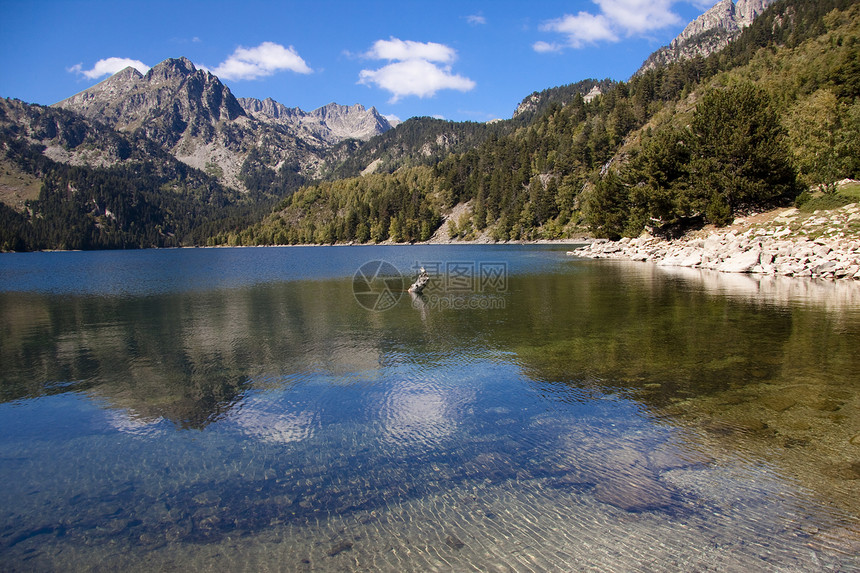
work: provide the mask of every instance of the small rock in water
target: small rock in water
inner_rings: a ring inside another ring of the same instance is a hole
[[[852,462],[845,462],[834,464],[825,469],[825,473],[836,478],[846,480],[855,480],[860,479],[860,461]]]
[[[335,556],[346,551],[350,551],[354,545],[350,542],[346,541],[342,541],[335,545],[329,550],[328,554],[331,558]]]
[[[797,404],[796,401],[790,397],[779,395],[775,395],[762,400],[762,403],[768,408],[777,412],[781,412],[787,410]]]
[[[824,400],[811,404],[812,408],[819,411],[833,412],[837,411],[841,408],[842,404],[841,402],[833,400]]]
[[[452,534],[447,536],[446,541],[446,545],[454,549],[458,550],[462,549],[465,545],[459,538]]]
[[[742,432],[759,432],[768,428],[767,424],[756,418],[751,417],[739,419],[736,423],[737,428]]]
[[[789,437],[784,442],[783,446],[786,448],[803,447],[809,445],[810,439]]]
[[[674,503],[672,491],[653,478],[641,475],[633,477],[636,479],[626,479],[622,477],[615,477],[597,484],[595,488],[595,496],[598,500],[629,512],[640,512],[650,510],[669,509]]]

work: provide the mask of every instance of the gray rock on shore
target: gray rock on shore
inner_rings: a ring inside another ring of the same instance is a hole
[[[830,279],[860,279],[860,238],[847,238],[842,230],[843,226],[860,218],[860,206],[851,204],[826,214],[811,217],[792,227],[788,225],[797,219],[797,210],[793,209],[783,212],[765,227],[752,227],[740,233],[735,230],[715,232],[703,239],[699,237],[687,237],[670,241],[646,235],[631,239],[626,238],[616,241],[599,240],[567,254],[590,258],[606,258],[653,262],[660,266],[699,268],[731,273],[746,273]],[[803,233],[815,229],[815,238],[803,237]]]

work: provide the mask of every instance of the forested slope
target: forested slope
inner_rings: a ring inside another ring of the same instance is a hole
[[[269,218],[240,233],[219,236],[218,241],[247,244],[352,241],[412,241],[424,239],[441,222],[440,215],[460,203],[468,203],[470,216],[456,225],[456,233],[466,237],[486,229],[497,240],[556,238],[587,230],[604,238],[639,234],[646,226],[655,232],[671,233],[690,224],[729,222],[736,213],[793,201],[805,186],[860,175],[857,95],[860,88],[860,7],[849,0],[782,0],[773,5],[722,52],[649,71],[621,83],[588,103],[579,95],[565,105],[553,104],[531,123],[505,135],[492,135],[477,147],[449,157],[431,167],[405,169],[391,176],[358,177],[304,188],[280,204]],[[356,220],[377,232],[366,234]]]
[[[0,250],[141,248],[205,244],[208,237],[222,230],[242,228],[261,216],[260,210],[269,210],[274,201],[264,196],[245,195],[220,185],[214,177],[181,163],[140,134],[122,134],[68,111],[30,105],[14,100],[0,100],[0,149],[4,167],[26,175],[42,185],[38,197],[28,201],[19,209],[0,203]],[[54,161],[45,152],[64,157],[65,162]]]
[[[645,230],[670,236],[694,225],[728,223],[739,213],[807,200],[810,185],[832,190],[832,181],[860,176],[860,6],[853,0],[778,0],[721,52],[642,72],[626,82],[587,80],[527,95],[512,119],[487,124],[414,118],[367,142],[347,141],[331,150],[319,174],[328,180],[307,185],[298,163],[280,160],[263,144],[249,152],[236,174],[246,193],[221,185],[220,167],[212,162],[202,171],[182,164],[140,130],[122,133],[68,111],[0,99],[0,186],[12,181],[19,187],[0,196],[0,250],[128,248],[192,245],[427,241],[454,209],[459,215],[446,226],[452,239],[482,236],[500,241],[566,237],[588,233],[601,237],[635,236]],[[595,85],[602,93],[593,99],[584,97]]]

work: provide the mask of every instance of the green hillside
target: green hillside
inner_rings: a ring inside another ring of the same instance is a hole
[[[205,244],[208,237],[226,228],[241,229],[270,210],[274,201],[263,195],[244,196],[219,184],[212,176],[181,163],[141,134],[124,135],[67,111],[25,104],[16,100],[0,100],[0,153],[5,177],[26,181],[31,194],[23,201],[10,200],[0,204],[0,251],[27,251],[45,249],[112,249],[162,247]],[[56,153],[73,155],[97,165],[73,165],[56,161],[45,155],[47,145]]]
[[[468,237],[484,231],[497,240],[559,238],[587,231],[604,238],[638,234],[646,227],[669,234],[705,222],[725,224],[737,213],[794,202],[804,187],[859,175],[860,83],[860,7],[848,0],[783,0],[773,5],[722,52],[650,71],[623,82],[588,103],[579,95],[564,105],[555,102],[529,123],[508,134],[491,134],[482,144],[430,166],[402,168],[394,174],[350,178],[303,188],[281,203],[269,217],[241,232],[220,234],[212,242],[233,244],[316,243],[359,241],[413,241],[426,239],[441,223],[442,215],[458,204],[468,203],[467,216],[457,221],[453,234]]]

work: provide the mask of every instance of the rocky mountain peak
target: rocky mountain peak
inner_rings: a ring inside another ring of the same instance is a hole
[[[164,149],[191,166],[201,168],[213,161],[219,163],[223,157],[231,157],[229,167],[226,163],[221,170],[226,174],[225,182],[238,187],[236,174],[237,153],[224,151],[230,144],[237,145],[223,127],[245,117],[245,111],[230,91],[218,78],[207,71],[196,68],[188,58],[166,59],[154,66],[144,75],[128,68],[74,96],[60,102],[54,106],[76,112],[90,119],[98,120],[120,131],[134,131],[141,128],[148,138],[160,144]]]
[[[685,27],[681,34],[673,40],[670,46],[677,46],[690,40],[696,36],[705,32],[716,29],[732,33],[739,31],[748,26],[774,0],[738,0],[736,4],[731,0],[720,0],[711,8]]]
[[[173,59],[172,58],[162,61],[148,71],[146,75],[147,80],[151,82],[157,80],[175,80],[178,78],[183,78],[196,73],[198,70],[191,61],[184,57]]]
[[[289,120],[305,113],[298,108],[289,108],[269,97],[265,99],[261,100],[254,98],[238,98],[238,102],[246,112],[263,121],[274,120]]]
[[[775,0],[736,0],[721,0],[708,10],[686,26],[684,30],[667,46],[662,47],[651,55],[636,73],[640,74],[647,70],[674,62],[699,56],[705,57],[723,48],[745,28]]]
[[[327,144],[333,144],[349,138],[365,140],[385,132],[393,127],[375,108],[366,109],[361,103],[350,106],[341,105],[333,102],[309,112],[296,108],[289,108],[269,98],[262,100],[254,98],[240,98],[239,102],[245,111],[260,121],[291,127],[307,137],[316,138]]]
[[[94,115],[112,100],[127,97],[135,88],[144,77],[138,70],[130,66],[120,71],[93,87],[55,104],[56,107],[71,109],[86,116]]]
[[[253,150],[260,148],[254,157],[266,156],[266,164],[259,168],[275,170],[282,164],[296,165],[302,171],[315,174],[325,150],[345,139],[354,138],[365,140],[391,129],[391,124],[374,109],[366,110],[362,105],[344,106],[332,103],[311,112],[285,106],[272,99],[237,98],[216,76],[183,57],[163,60],[143,75],[130,67],[55,105],[106,124],[116,130],[132,132],[139,130],[149,139],[161,145],[163,149],[190,166],[217,173],[222,182],[239,189],[245,187],[243,166]]]
[[[127,68],[94,86],[54,105],[77,112],[87,117],[101,120],[120,130],[138,127],[166,114],[171,116],[176,128],[179,124],[175,120],[186,124],[195,119],[208,121],[232,120],[244,115],[244,111],[230,91],[217,77],[206,71],[197,69],[191,61],[183,58],[165,60],[153,67],[144,76],[132,68]]]
[[[358,114],[362,114],[367,111],[364,106],[360,104],[356,104],[352,106],[345,106],[333,102],[314,110],[311,114],[324,118],[330,115],[335,117],[351,113]]]
[[[129,66],[115,74],[106,80],[114,83],[125,82],[132,83],[138,81],[144,77],[136,68]]]

